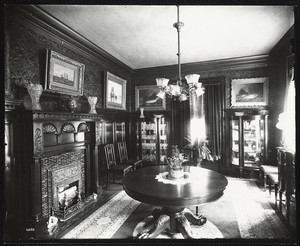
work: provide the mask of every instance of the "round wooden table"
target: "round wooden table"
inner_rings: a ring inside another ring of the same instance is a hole
[[[144,167],[126,175],[123,179],[123,187],[127,194],[134,199],[152,205],[162,207],[162,209],[154,209],[151,220],[147,222],[137,236],[139,238],[156,238],[163,230],[167,229],[171,234],[180,232],[184,238],[193,238],[192,232],[189,222],[193,224],[200,225],[206,224],[206,219],[203,215],[195,216],[187,207],[201,204],[213,201],[221,197],[228,183],[226,177],[214,171],[202,168],[190,166],[184,166],[185,175],[183,179],[175,180],[169,180],[167,174],[169,166],[163,165]]]

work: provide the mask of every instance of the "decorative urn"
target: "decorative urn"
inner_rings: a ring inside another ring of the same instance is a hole
[[[31,83],[27,85],[27,90],[31,98],[31,103],[32,101],[31,108],[33,110],[41,110],[40,99],[41,96],[43,92],[43,88],[42,85],[38,84],[35,84]]]
[[[97,101],[97,97],[95,96],[88,96],[88,98],[87,98],[90,105],[90,109],[89,113],[92,114],[97,114],[95,106],[96,106]]]
[[[74,113],[75,110],[77,106],[77,102],[75,98],[69,98],[71,99],[67,100],[66,105],[67,109],[72,113]]]

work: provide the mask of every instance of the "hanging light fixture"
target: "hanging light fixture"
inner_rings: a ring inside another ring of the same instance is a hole
[[[177,22],[173,24],[173,27],[177,29],[178,43],[178,54],[177,52],[178,60],[178,78],[176,82],[177,83],[169,83],[169,79],[165,78],[157,78],[156,80],[157,84],[160,88],[161,89],[157,95],[157,97],[161,98],[162,99],[164,98],[166,94],[171,96],[174,100],[184,101],[188,99],[190,92],[194,92],[195,93],[197,97],[203,94],[204,92],[203,88],[202,87],[202,83],[199,82],[199,79],[200,75],[198,74],[192,74],[185,76],[185,80],[182,80],[181,74],[180,51],[180,30],[184,25],[184,23],[179,21],[179,6],[177,6]]]

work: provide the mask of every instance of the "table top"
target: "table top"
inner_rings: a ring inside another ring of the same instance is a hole
[[[159,165],[157,166],[144,167],[127,174],[123,179],[123,186],[126,193],[134,199],[151,205],[163,207],[185,207],[213,201],[221,197],[228,183],[226,177],[214,171],[202,168],[190,166],[184,166],[184,172],[191,173],[194,177],[192,181],[185,183],[183,182],[175,184],[161,182],[156,177],[160,174],[168,171],[168,165]]]

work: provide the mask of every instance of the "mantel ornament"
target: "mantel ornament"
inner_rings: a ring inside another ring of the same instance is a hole
[[[27,85],[27,90],[31,98],[32,103],[31,108],[33,110],[41,110],[40,99],[41,96],[43,92],[43,88],[42,85],[38,84],[35,84],[31,83]]]
[[[74,113],[75,110],[77,106],[77,102],[75,98],[71,98],[66,102],[66,106],[69,112]]]
[[[97,101],[97,97],[95,96],[88,96],[87,98],[90,105],[90,109],[89,113],[92,114],[97,114],[96,108],[95,108]]]

